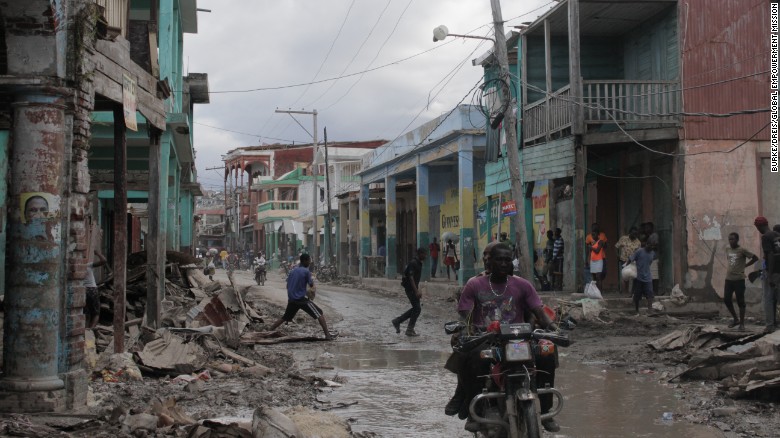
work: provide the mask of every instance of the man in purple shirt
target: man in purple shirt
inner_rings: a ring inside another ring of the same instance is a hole
[[[526,312],[534,316],[541,327],[550,330],[557,330],[557,326],[543,310],[543,304],[532,284],[523,278],[511,275],[513,271],[512,258],[512,250],[507,244],[499,243],[491,248],[489,256],[485,259],[487,266],[487,274],[470,279],[464,287],[458,305],[458,312],[470,326],[484,327],[494,321],[505,323],[519,323],[526,322]],[[482,361],[464,358],[458,371],[458,387],[455,395],[446,408],[444,413],[451,415],[458,413],[460,418],[465,418],[468,408],[468,404],[481,390],[481,382],[477,376],[484,373]],[[542,387],[547,383],[554,385],[555,362],[547,363],[537,360],[537,368],[545,372],[537,373],[537,385]],[[540,406],[543,414],[548,412],[552,406],[552,397],[540,397]],[[545,429],[552,432],[561,430],[553,418],[541,422]]]

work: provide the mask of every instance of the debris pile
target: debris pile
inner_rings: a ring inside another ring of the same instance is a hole
[[[679,350],[687,355],[687,369],[673,378],[682,377],[691,379],[718,380],[720,389],[733,398],[755,398],[776,400],[780,398],[780,331],[769,334],[749,333],[734,331],[723,331],[712,325],[684,327],[648,343],[651,348],[660,351],[672,351]]]

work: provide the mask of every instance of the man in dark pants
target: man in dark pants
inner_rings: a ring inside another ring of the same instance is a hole
[[[300,257],[300,264],[289,272],[287,280],[288,303],[284,315],[273,324],[269,329],[272,331],[278,328],[281,324],[292,321],[299,310],[302,310],[318,321],[322,327],[326,340],[332,340],[336,334],[329,331],[326,320],[321,309],[312,301],[307,296],[307,285],[314,291],[316,290],[311,274],[308,268],[311,261],[310,255],[304,253]]]
[[[780,301],[780,252],[775,247],[775,242],[780,243],[780,234],[769,228],[768,221],[766,217],[760,216],[755,218],[754,225],[761,235],[761,243],[764,260],[764,271],[762,276],[763,288],[763,302],[765,314],[765,333],[772,333],[777,329],[778,323],[776,319],[776,309]]]
[[[420,336],[414,329],[417,319],[421,312],[421,306],[420,302],[422,295],[419,289],[419,284],[421,276],[423,262],[426,256],[426,250],[421,247],[416,250],[416,255],[405,268],[402,281],[402,285],[404,289],[412,307],[400,316],[391,321],[397,333],[400,333],[400,326],[404,321],[409,320],[405,334],[411,337]]]
[[[489,272],[484,275],[471,278],[464,288],[458,304],[458,311],[462,318],[475,326],[485,326],[495,319],[503,323],[525,322],[525,314],[530,312],[536,319],[536,323],[543,328],[550,330],[557,330],[557,326],[544,311],[542,302],[532,284],[523,278],[512,275],[512,249],[505,244],[499,243],[491,248],[487,263]],[[445,408],[445,414],[452,415],[458,413],[460,418],[465,418],[468,414],[468,403],[482,390],[482,382],[477,376],[484,375],[487,364],[480,358],[477,350],[476,354],[453,354],[452,364],[448,360],[448,368],[458,373],[458,386],[456,393]],[[536,382],[538,387],[543,387],[547,384],[554,385],[555,361],[552,355],[552,363],[550,357],[541,357],[537,364]],[[549,412],[553,404],[551,394],[540,396],[541,413]],[[545,429],[553,433],[561,429],[553,418],[541,422]],[[471,430],[468,421],[466,430]]]

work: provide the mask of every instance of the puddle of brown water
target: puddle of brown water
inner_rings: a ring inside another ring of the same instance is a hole
[[[320,358],[317,364],[335,367],[333,371],[323,372],[328,378],[336,374],[347,378],[347,383],[323,398],[333,403],[358,403],[345,409],[333,410],[337,415],[358,420],[353,425],[354,431],[372,431],[386,437],[473,437],[463,429],[464,421],[444,415],[443,409],[454,389],[456,381],[455,375],[444,369],[443,365],[449,355],[449,351],[411,350],[409,344],[381,346],[357,342],[353,343],[338,343],[327,346],[328,355]],[[561,432],[545,436],[594,438],[655,437],[662,438],[683,437],[700,438],[723,438],[722,432],[710,428],[684,423],[676,418],[678,402],[672,391],[659,385],[650,378],[568,361],[562,357],[562,365],[557,374],[556,387],[565,394],[565,410],[556,418],[562,427]],[[662,421],[663,412],[673,412],[673,421]]]

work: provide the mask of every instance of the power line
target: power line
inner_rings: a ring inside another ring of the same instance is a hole
[[[295,140],[284,139],[267,136],[259,134],[255,134],[238,131],[214,126],[205,124],[198,122],[194,122],[195,124],[210,128],[233,133],[249,136],[261,138],[265,138],[274,140],[281,141],[288,143],[295,143]],[[296,141],[299,143],[303,143],[303,141]]]
[[[352,64],[361,52],[363,48],[370,38],[379,23],[381,19],[393,0],[388,0],[384,8],[380,11],[379,15],[365,38],[353,56],[340,73],[339,75],[344,75],[348,69]],[[336,85],[337,81],[333,81],[327,89],[323,93],[306,107],[312,107]],[[331,107],[329,105],[326,109]]]
[[[315,79],[317,78],[328,59],[336,43],[339,38],[351,12],[353,8],[354,4],[356,0],[352,0],[349,6],[342,22],[338,30],[336,35],[331,44],[328,50],[317,71],[312,78],[312,83],[310,83],[293,103],[288,106],[293,107],[307,92]]]

